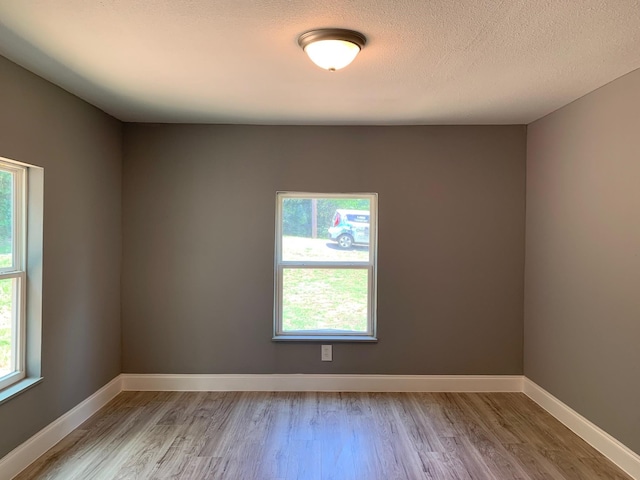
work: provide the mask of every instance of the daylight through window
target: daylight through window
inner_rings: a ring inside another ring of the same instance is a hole
[[[0,161],[0,389],[7,387],[25,377],[24,351],[25,345],[24,299],[25,281],[25,193],[26,168]]]
[[[275,288],[275,340],[375,340],[377,207],[377,194],[320,194],[279,192],[277,196]]]

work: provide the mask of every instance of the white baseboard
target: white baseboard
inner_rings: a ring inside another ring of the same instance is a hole
[[[640,480],[640,456],[621,443],[613,437],[585,418],[555,397],[532,381],[525,377],[523,385],[523,392],[545,410],[609,459],[634,479]]]
[[[523,376],[466,376],[414,375],[337,375],[315,374],[277,374],[235,375],[231,374],[203,375],[193,374],[181,375],[159,374],[122,374],[122,390],[141,391],[282,391],[359,392],[521,392]]]
[[[25,442],[17,447],[0,460],[0,480],[10,480],[18,474],[90,417],[122,391],[121,378],[120,375],[85,400],[50,424]]]

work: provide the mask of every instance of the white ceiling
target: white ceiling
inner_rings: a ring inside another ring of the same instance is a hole
[[[640,0],[105,0],[0,0],[0,53],[124,121],[280,124],[516,124],[531,122],[610,81],[640,67]],[[367,36],[368,44],[352,65],[333,74],[314,66],[297,45],[297,37],[306,30],[323,27],[339,27],[359,30]]]

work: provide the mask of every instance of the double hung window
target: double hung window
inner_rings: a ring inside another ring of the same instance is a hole
[[[25,301],[26,277],[26,168],[0,160],[0,390],[17,382],[25,377]]]
[[[321,340],[376,341],[376,284],[377,194],[343,194],[278,192],[276,223],[274,340]]]

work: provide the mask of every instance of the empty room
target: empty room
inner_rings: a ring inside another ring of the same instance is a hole
[[[293,0],[8,0],[0,2],[0,480],[53,479],[389,480],[640,479],[640,2],[636,0],[377,1]]]

